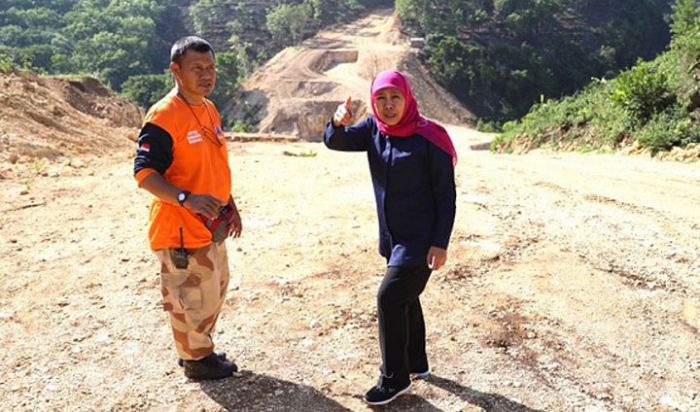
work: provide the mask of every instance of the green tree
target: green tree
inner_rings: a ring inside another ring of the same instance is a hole
[[[282,4],[274,8],[268,13],[266,25],[267,29],[271,32],[272,36],[279,44],[284,46],[296,43],[300,41],[305,37],[313,32],[314,28],[313,11],[309,3],[297,4],[299,5]]]
[[[141,107],[147,109],[155,103],[172,89],[174,82],[172,78],[172,74],[168,71],[162,74],[155,74],[135,75],[128,78],[122,85],[122,95],[135,102]]]
[[[71,49],[65,53],[71,66],[79,68],[83,71],[95,74],[116,90],[120,90],[122,83],[131,76],[146,73],[151,73],[161,69],[153,66],[152,54],[167,55],[163,50],[153,50],[150,39],[157,38],[156,25],[153,16],[157,16],[163,9],[157,2],[144,0],[127,2],[116,0],[80,0],[66,16],[67,25],[64,31],[66,37],[70,39]]]
[[[211,97],[218,107],[224,107],[234,96],[239,86],[242,79],[241,64],[239,58],[239,53],[235,50],[228,50],[216,54],[217,80],[215,90]]]
[[[673,11],[671,18],[672,23],[671,28],[674,35],[678,36],[683,35],[694,29],[696,29],[700,23],[700,1],[696,0],[679,0],[671,6]]]

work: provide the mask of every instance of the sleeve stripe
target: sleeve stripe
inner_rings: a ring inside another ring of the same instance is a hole
[[[152,169],[163,175],[171,165],[173,160],[173,140],[170,134],[164,129],[148,121],[141,130],[137,143],[136,156],[134,160],[134,177],[143,169]]]

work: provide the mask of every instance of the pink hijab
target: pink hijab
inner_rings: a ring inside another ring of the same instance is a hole
[[[407,78],[401,72],[394,70],[388,70],[380,73],[374,78],[371,87],[371,105],[379,129],[383,134],[395,137],[407,137],[415,134],[419,134],[434,144],[452,157],[453,167],[457,161],[457,157],[455,149],[447,131],[439,124],[421,116],[418,110],[418,105],[413,95],[412,90]],[[379,91],[389,87],[393,87],[401,91],[405,99],[404,114],[403,112],[400,122],[393,126],[390,126],[380,120],[375,107],[374,102]]]

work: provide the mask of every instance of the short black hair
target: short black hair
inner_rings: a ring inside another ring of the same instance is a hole
[[[193,50],[201,53],[210,52],[215,59],[215,57],[213,48],[209,42],[198,36],[187,36],[182,38],[181,38],[174,43],[171,49],[170,56],[170,61],[179,64],[181,61],[187,50]]]

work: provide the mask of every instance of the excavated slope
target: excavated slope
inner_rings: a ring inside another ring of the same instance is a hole
[[[97,80],[90,78],[75,79],[51,77],[40,77],[25,71],[0,71],[0,162],[30,161],[35,158],[54,159],[63,156],[86,154],[103,154],[130,144],[130,139],[135,138],[135,129],[141,125],[143,113],[137,106],[126,100],[116,97]]]
[[[327,30],[303,42],[300,46],[290,47],[280,52],[245,82],[238,97],[225,110],[233,119],[243,119],[246,112],[255,111],[260,133],[292,134],[311,141],[320,140],[323,128],[337,106],[349,96],[353,97],[356,120],[368,114],[368,96],[371,78],[383,69],[398,68],[409,75],[422,115],[449,124],[466,124],[474,117],[451,94],[436,83],[417,59],[417,50],[410,48],[409,40],[399,32],[397,20],[392,10],[381,10],[366,17],[332,30]]]

